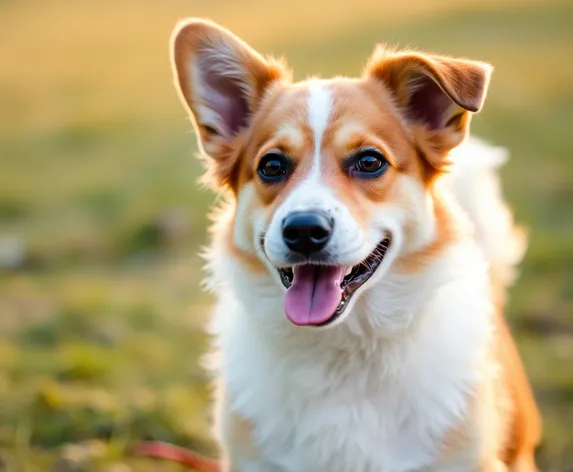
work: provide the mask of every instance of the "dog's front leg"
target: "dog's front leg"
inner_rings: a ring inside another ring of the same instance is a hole
[[[219,438],[222,451],[222,457],[221,472],[284,472],[278,467],[270,463],[263,457],[259,448],[253,439],[253,424],[232,408],[231,402],[220,385],[218,398],[216,404],[218,420],[216,433]]]

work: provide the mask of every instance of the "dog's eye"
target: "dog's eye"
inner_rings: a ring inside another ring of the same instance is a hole
[[[264,155],[259,164],[257,171],[261,179],[266,183],[276,183],[286,178],[292,166],[289,158],[279,152],[273,151]]]
[[[383,163],[377,156],[367,155],[360,158],[357,163],[357,169],[362,172],[367,172],[369,173],[378,171],[382,167]]]
[[[365,149],[354,156],[354,164],[351,169],[353,174],[355,175],[367,177],[377,177],[383,173],[389,165],[389,163],[381,152],[373,149]]]

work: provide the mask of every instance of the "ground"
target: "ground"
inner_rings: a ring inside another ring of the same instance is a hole
[[[308,75],[357,74],[375,43],[381,42],[485,60],[496,67],[485,111],[474,119],[474,133],[510,149],[512,159],[503,172],[506,194],[519,220],[530,231],[530,247],[517,284],[512,290],[508,314],[544,417],[545,439],[537,457],[545,472],[573,471],[573,219],[573,142],[570,129],[573,118],[573,6],[572,2],[445,0],[399,2],[364,0],[324,8],[322,1],[296,0],[286,3],[251,0],[211,2],[138,2],[131,0],[93,2],[6,0],[0,2],[0,279],[0,462],[10,471],[176,471],[179,467],[134,458],[128,446],[138,439],[163,439],[215,454],[208,432],[208,378],[200,368],[199,358],[209,345],[203,329],[212,300],[200,290],[201,264],[196,254],[207,239],[205,215],[216,196],[195,184],[201,170],[189,121],[173,90],[168,61],[168,34],[177,19],[188,15],[209,16],[234,30],[263,52],[286,56],[298,79]]]

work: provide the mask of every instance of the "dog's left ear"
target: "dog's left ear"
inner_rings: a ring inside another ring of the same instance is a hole
[[[236,189],[237,179],[237,157],[235,144],[242,137],[249,126],[266,90],[273,84],[285,79],[288,75],[286,69],[277,61],[264,58],[242,40],[223,27],[207,20],[192,18],[179,23],[172,34],[171,47],[171,55],[176,86],[190,114],[197,133],[199,145],[205,155],[209,157],[208,164],[215,178],[215,183]]]
[[[408,52],[388,52],[380,47],[374,53],[367,64],[365,72],[366,76],[381,82],[391,91],[397,105],[407,122],[413,129],[417,144],[432,167],[438,169],[447,163],[447,155],[450,150],[462,142],[468,131],[471,112],[478,112],[482,107],[486,94],[493,66],[481,62]]]

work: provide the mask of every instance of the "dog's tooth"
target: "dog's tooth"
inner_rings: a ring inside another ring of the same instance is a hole
[[[348,266],[348,267],[345,273],[345,276],[349,275],[352,271],[353,267],[352,266]]]

